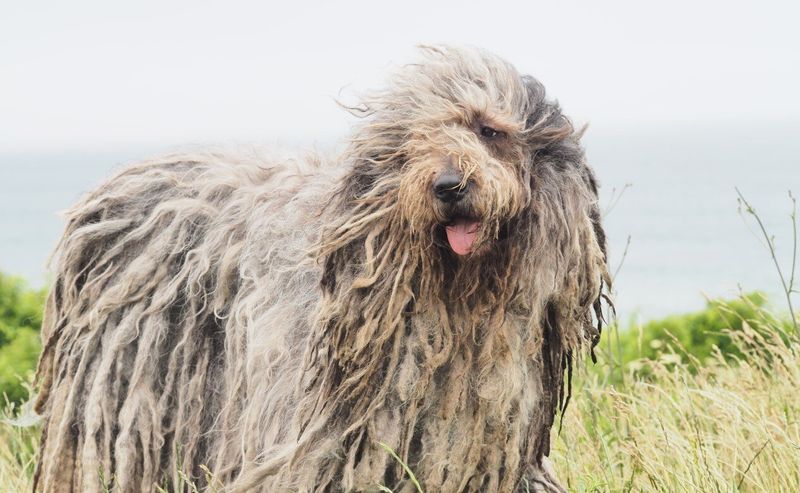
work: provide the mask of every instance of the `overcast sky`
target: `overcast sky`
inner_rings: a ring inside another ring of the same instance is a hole
[[[79,149],[148,143],[170,144],[236,140],[333,140],[344,134],[351,120],[332,100],[340,94],[346,99],[381,82],[392,66],[412,60],[416,43],[474,44],[498,53],[526,72],[538,77],[574,118],[600,127],[690,123],[708,124],[800,119],[800,51],[800,2],[677,1],[653,2],[474,2],[405,1],[379,2],[203,2],[97,1],[33,2],[2,0],[0,11],[0,151]]]

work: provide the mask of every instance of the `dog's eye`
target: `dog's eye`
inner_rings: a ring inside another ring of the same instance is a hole
[[[503,132],[497,130],[487,126],[480,126],[480,135],[485,138],[490,139],[494,139],[503,136]]]

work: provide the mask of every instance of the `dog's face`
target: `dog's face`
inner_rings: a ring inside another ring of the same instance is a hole
[[[379,191],[395,193],[396,208],[409,232],[461,258],[477,257],[492,252],[498,240],[510,232],[504,231],[514,219],[531,206],[533,188],[537,181],[533,175],[535,156],[551,142],[568,138],[574,134],[572,126],[555,105],[544,100],[544,90],[536,80],[522,76],[509,64],[498,57],[477,51],[427,47],[423,63],[407,66],[393,78],[389,89],[367,97],[362,111],[369,116],[368,122],[354,140],[355,154],[361,156],[356,175],[370,179],[359,187],[372,193]]]
[[[478,254],[491,248],[491,241],[498,237],[500,225],[518,213],[530,202],[529,175],[530,149],[524,139],[526,96],[522,80],[510,66],[502,64],[489,65],[486,60],[468,60],[457,58],[415,67],[406,94],[416,93],[409,101],[406,139],[402,146],[406,157],[398,193],[400,209],[410,228],[419,231],[431,231],[435,243],[449,248],[459,256]]]

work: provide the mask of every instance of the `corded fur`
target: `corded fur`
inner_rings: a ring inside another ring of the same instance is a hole
[[[378,443],[387,444],[409,465],[427,491],[515,491],[529,484],[532,491],[562,491],[546,461],[554,415],[566,403],[565,378],[583,343],[594,343],[600,334],[599,305],[608,276],[595,184],[572,125],[534,79],[520,75],[502,59],[477,51],[429,46],[421,63],[400,69],[386,90],[369,95],[351,111],[364,118],[344,156],[330,161],[314,156],[295,159],[212,152],[174,155],[131,166],[95,190],[69,211],[67,227],[54,258],[55,278],[46,308],[37,407],[46,420],[36,477],[37,491],[151,491],[157,485],[180,491],[182,475],[206,486],[205,465],[214,475],[214,486],[230,491],[375,491],[380,483],[401,492],[413,490],[401,467]],[[445,167],[456,169],[473,184],[467,207],[482,220],[475,253],[463,259],[450,252],[442,235],[444,212],[430,193],[432,179]],[[485,124],[502,131],[502,141],[486,142],[476,130]]]

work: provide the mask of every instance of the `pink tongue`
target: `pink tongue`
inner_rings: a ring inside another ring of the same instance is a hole
[[[457,255],[468,255],[472,250],[472,246],[476,238],[480,223],[476,221],[469,221],[461,219],[451,225],[446,227],[446,232],[448,241],[451,248]]]

